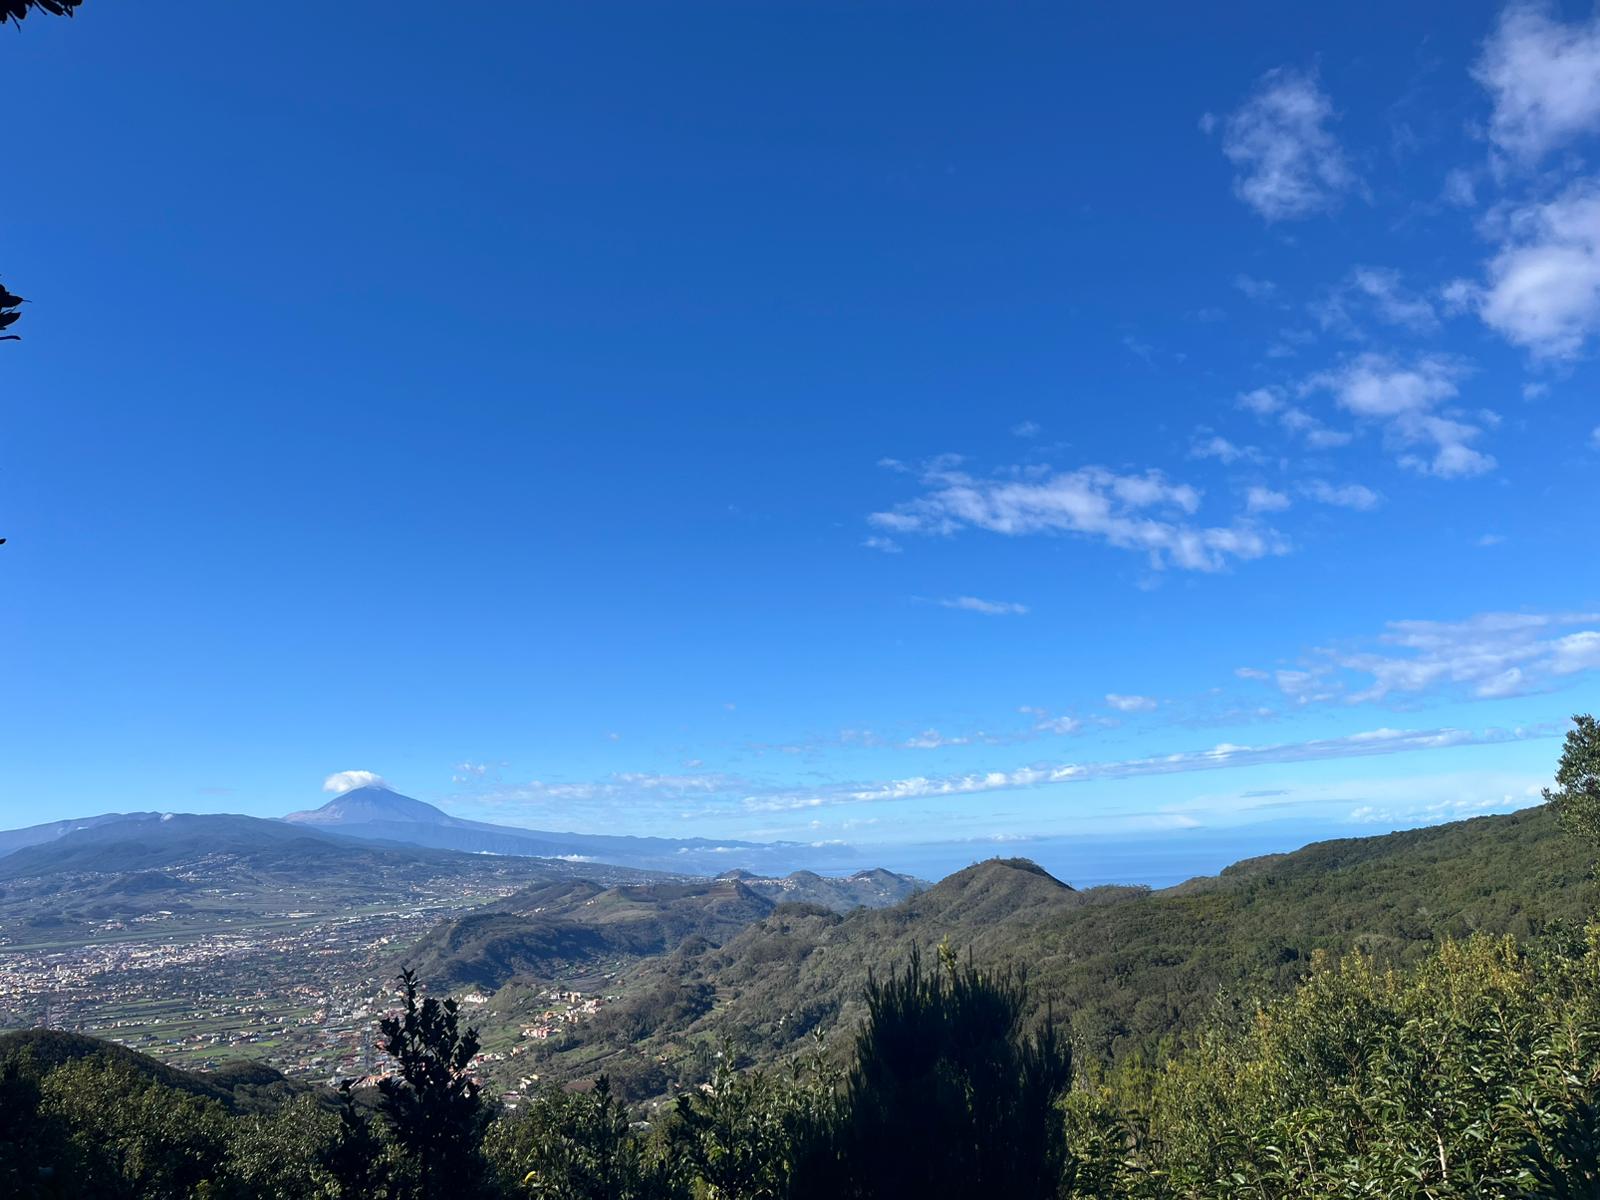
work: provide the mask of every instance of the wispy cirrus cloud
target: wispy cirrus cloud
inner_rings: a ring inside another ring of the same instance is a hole
[[[1152,712],[1158,707],[1158,703],[1154,698],[1140,695],[1109,693],[1105,695],[1105,703],[1116,711],[1127,714]]]
[[[868,517],[873,526],[897,535],[949,536],[971,528],[1011,536],[1050,534],[1078,535],[1119,548],[1144,552],[1155,569],[1170,565],[1189,570],[1218,571],[1229,564],[1287,552],[1287,538],[1245,515],[1226,525],[1202,526],[1189,521],[1200,509],[1202,494],[1191,485],[1170,481],[1162,472],[1120,473],[1096,466],[1061,472],[1021,467],[996,478],[980,478],[959,469],[959,459],[944,456],[925,465],[920,477],[927,490],[920,496]]]
[[[536,779],[520,784],[507,784],[466,796],[472,803],[497,807],[538,807],[579,802],[636,800],[643,797],[672,800],[736,791],[750,787],[750,782],[742,777],[716,772],[669,774],[636,771],[614,772],[599,779],[567,782]]]
[[[1309,449],[1324,450],[1345,446],[1353,440],[1353,435],[1346,431],[1330,428],[1318,418],[1290,401],[1282,388],[1263,386],[1238,395],[1236,405],[1266,422],[1275,423],[1291,436],[1303,441]]]
[[[1368,320],[1422,334],[1434,333],[1440,326],[1435,304],[1429,298],[1406,287],[1398,271],[1388,268],[1360,266],[1353,269],[1341,283],[1328,291],[1311,306],[1312,314],[1325,331],[1359,339],[1365,336],[1361,322]]]
[[[960,596],[938,600],[934,602],[941,607],[977,613],[982,615],[993,616],[1026,615],[1030,610],[1027,605],[1014,602],[989,600],[971,596]]]
[[[1355,483],[1337,485],[1325,480],[1317,479],[1304,482],[1299,487],[1300,494],[1320,503],[1363,511],[1370,511],[1382,503],[1382,496],[1371,488]]]
[[[1484,613],[1459,621],[1402,620],[1390,622],[1371,644],[1316,649],[1293,668],[1240,668],[1240,677],[1272,683],[1282,694],[1299,705],[1336,701],[1352,704],[1414,698],[1433,692],[1447,692],[1474,699],[1494,699],[1548,690],[1586,672],[1600,670],[1600,613]]]
[[[748,795],[742,805],[750,812],[801,811],[825,807],[984,794],[1049,786],[1264,765],[1366,757],[1476,745],[1496,744],[1554,735],[1555,726],[1505,729],[1440,728],[1421,730],[1382,728],[1331,738],[1261,745],[1220,744],[1207,749],[1125,760],[1030,765],[1008,770],[992,770],[941,776],[914,776],[869,784],[841,785],[831,788]]]
[[[1221,435],[1203,429],[1198,431],[1189,452],[1189,457],[1195,459],[1215,459],[1226,465],[1230,465],[1241,460],[1250,461],[1260,461],[1260,452],[1254,447],[1237,445]]]

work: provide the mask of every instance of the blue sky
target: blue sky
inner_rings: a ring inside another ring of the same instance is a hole
[[[1600,475],[1600,25],[1589,8],[1476,4],[1155,6],[787,4],[430,7],[350,2],[301,22],[257,5],[98,4],[0,36],[0,70],[25,105],[7,126],[0,270],[32,304],[0,361],[0,824],[134,808],[280,813],[315,803],[327,776],[360,769],[459,814],[545,828],[883,844],[1089,834],[1130,838],[1257,827],[1292,842],[1522,806],[1550,776],[1565,716],[1593,707],[1600,638],[1594,498]]]

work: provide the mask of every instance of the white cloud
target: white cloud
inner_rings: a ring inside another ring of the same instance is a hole
[[[1408,620],[1390,622],[1371,649],[1343,647],[1317,650],[1300,670],[1278,670],[1270,678],[1286,696],[1301,702],[1341,699],[1349,703],[1373,702],[1444,691],[1482,700],[1547,690],[1578,674],[1600,670],[1600,613],[1484,613],[1456,622]],[[1266,673],[1257,671],[1246,678],[1266,679]]]
[[[1037,787],[1264,765],[1374,756],[1473,745],[1496,744],[1550,735],[1551,731],[1542,727],[1474,730],[1452,728],[1419,730],[1377,729],[1344,736],[1293,743],[1254,746],[1223,743],[1207,749],[1130,760],[1032,765],[1010,770],[991,770],[939,777],[916,776],[863,785],[844,785],[805,792],[779,791],[745,796],[744,807],[753,812],[796,811],[831,806],[980,794]]]
[[[487,763],[474,763],[469,760],[458,763],[453,767],[452,781],[457,784],[474,782],[483,780],[495,769],[493,764]],[[504,767],[505,762],[498,765]]]
[[[1277,285],[1273,281],[1255,278],[1246,274],[1238,274],[1234,280],[1234,286],[1248,298],[1252,300],[1261,301],[1271,300],[1276,295]]]
[[[379,774],[362,770],[348,770],[334,773],[325,778],[322,787],[322,791],[340,794],[359,788],[371,786],[380,787],[388,787],[386,782]]]
[[[1479,427],[1438,411],[1444,402],[1455,398],[1464,369],[1453,361],[1437,356],[1422,356],[1406,365],[1385,355],[1361,354],[1335,369],[1315,375],[1304,384],[1307,391],[1328,390],[1341,408],[1362,420],[1379,424],[1390,447],[1398,451],[1401,465],[1444,479],[1478,475],[1495,468],[1494,458],[1468,445],[1483,433]]]
[[[1027,605],[1013,602],[987,600],[970,596],[961,596],[938,600],[938,604],[943,607],[978,613],[989,616],[1024,615],[1030,611]]]
[[[1600,425],[1597,425],[1591,432],[1589,441],[1595,449],[1600,449]]]
[[[1080,732],[1084,729],[1084,723],[1077,718],[1069,716],[1052,716],[1048,710],[1030,705],[1023,705],[1017,710],[1022,714],[1031,716],[1034,722],[1032,727],[1033,733],[1046,733],[1062,735],[1068,735]]]
[[[947,458],[930,463],[922,476],[928,492],[891,510],[870,514],[869,521],[881,529],[897,534],[950,535],[969,527],[1012,536],[1061,533],[1085,536],[1116,547],[1146,552],[1155,568],[1171,564],[1184,569],[1207,571],[1221,570],[1232,560],[1246,560],[1287,552],[1287,542],[1274,531],[1244,519],[1221,527],[1197,527],[1183,519],[1197,512],[1202,497],[1194,487],[1169,481],[1160,471],[1124,475],[1094,466],[1056,474],[1043,469],[1016,471],[1000,479],[979,479],[955,469]]]
[[[1033,420],[1024,420],[1012,426],[1010,432],[1015,436],[1023,438],[1033,438],[1038,436],[1042,430],[1041,426]]]
[[[1280,67],[1264,75],[1255,94],[1225,122],[1221,149],[1238,170],[1233,186],[1238,197],[1268,220],[1298,219],[1336,207],[1342,195],[1356,187],[1358,182],[1327,125],[1335,115],[1330,101],[1319,87],[1313,74]]]
[[[1262,387],[1240,395],[1238,402],[1239,406],[1260,416],[1272,415],[1280,412],[1284,406],[1284,402],[1276,391],[1270,388]]]
[[[1253,447],[1240,447],[1219,435],[1205,436],[1206,431],[1201,430],[1191,448],[1188,456],[1197,459],[1216,459],[1225,464],[1231,464],[1241,459],[1255,461],[1260,458],[1260,453]]]
[[[1290,498],[1284,493],[1262,486],[1252,486],[1247,490],[1246,501],[1247,510],[1252,513],[1263,513],[1285,510],[1291,506]]]
[[[962,746],[970,744],[971,738],[964,736],[947,737],[934,729],[929,729],[902,742],[902,747],[912,749],[938,749],[953,746]]]
[[[1302,495],[1321,503],[1363,511],[1368,511],[1378,506],[1383,498],[1375,491],[1361,484],[1334,485],[1324,480],[1313,480],[1301,485],[1299,489]]]
[[[1473,70],[1473,76],[1490,94],[1494,105],[1487,134],[1498,151],[1524,164],[1531,164],[1553,149],[1600,126],[1600,15],[1569,24],[1559,20],[1548,3],[1514,3],[1508,6]]]
[[[1274,421],[1293,436],[1301,438],[1312,449],[1330,449],[1347,445],[1353,438],[1348,432],[1331,429],[1316,417],[1302,409],[1289,403],[1278,389],[1262,387],[1240,395],[1237,400],[1238,406],[1253,413],[1265,421]]]
[[[1592,180],[1575,184],[1551,201],[1526,205],[1501,215],[1496,224],[1505,234],[1501,248],[1488,264],[1486,284],[1478,294],[1478,311],[1483,321],[1510,341],[1543,358],[1570,358],[1578,355],[1588,337],[1600,329],[1600,184]]]
[[[1424,804],[1385,806],[1361,805],[1352,810],[1347,819],[1354,824],[1373,824],[1392,828],[1457,820],[1493,812],[1513,811],[1529,804],[1528,796],[1502,793],[1498,796],[1487,796],[1475,798],[1452,798]]]
[[[1442,191],[1442,198],[1444,202],[1456,207],[1469,208],[1476,206],[1476,185],[1471,172],[1457,167],[1447,173]]]
[[[671,774],[635,772],[615,772],[600,779],[564,782],[535,779],[522,784],[507,784],[460,794],[457,804],[490,810],[500,816],[505,810],[561,805],[563,820],[576,818],[586,806],[594,806],[595,822],[602,831],[614,819],[618,804],[626,804],[640,810],[652,806],[673,805],[691,797],[699,801],[742,794],[750,789],[751,783],[742,777],[714,772]]]
[[[865,548],[876,550],[882,553],[897,554],[902,552],[902,548],[894,539],[876,535],[872,535],[864,539],[861,544]]]
[[[1358,267],[1351,272],[1346,286],[1350,293],[1363,299],[1380,320],[1419,333],[1431,332],[1438,327],[1438,319],[1432,304],[1424,297],[1405,288],[1398,271],[1386,268]]]
[[[1155,699],[1146,696],[1109,693],[1104,697],[1107,704],[1118,711],[1125,713],[1141,713],[1153,711],[1159,706]]]

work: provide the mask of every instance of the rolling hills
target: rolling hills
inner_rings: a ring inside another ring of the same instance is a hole
[[[608,888],[590,879],[536,883],[431,930],[412,951],[411,965],[426,979],[446,987],[495,988],[519,975],[548,981],[603,966],[613,970],[630,961],[656,957],[694,945],[719,945],[768,915],[792,894],[828,903],[833,911],[885,906],[895,897],[915,894],[920,881],[882,870],[833,880],[802,871],[778,880],[737,872],[709,880],[624,885]]]
[[[603,1022],[549,1050],[549,1071],[601,1063],[625,1077],[627,1060],[670,1056],[725,1036],[755,1060],[780,1058],[815,1028],[835,1033],[850,1029],[862,1016],[861,994],[866,977],[946,941],[982,965],[1014,964],[1028,971],[1039,1012],[1048,1007],[1070,1024],[1076,1042],[1090,1058],[1109,1060],[1152,1049],[1224,1004],[1243,1004],[1281,990],[1303,975],[1314,951],[1362,949],[1387,962],[1410,962],[1442,938],[1484,929],[1536,937],[1579,926],[1587,911],[1587,864],[1544,809],[1394,834],[1313,844],[1293,853],[1242,862],[1215,876],[1161,891],[1114,887],[1075,891],[1025,860],[992,860],[969,868],[892,907],[839,914],[810,905],[782,905],[720,944],[693,943],[641,964],[626,981],[627,1004],[646,1007],[691,989],[712,999],[679,1021],[657,1022],[640,1042],[593,1045],[608,1032]]]

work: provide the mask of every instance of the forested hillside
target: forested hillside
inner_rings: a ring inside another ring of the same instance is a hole
[[[1588,910],[1587,858],[1543,807],[1403,833],[1314,844],[1291,854],[1255,859],[1163,891],[1108,887],[1075,891],[1024,859],[980,863],[891,908],[840,915],[813,907],[783,906],[716,946],[696,941],[643,966],[628,980],[628,1004],[645,1016],[618,1029],[606,1022],[575,1031],[549,1050],[548,1068],[559,1073],[594,1060],[604,1041],[606,1068],[627,1079],[630,1062],[685,1055],[693,1045],[728,1038],[755,1061],[771,1061],[796,1048],[816,1028],[836,1037],[853,1029],[865,1013],[861,998],[869,972],[947,942],[981,966],[1026,969],[1036,1010],[1051,1006],[1069,1025],[1084,1060],[1115,1062],[1133,1052],[1150,1052],[1210,1016],[1220,1003],[1245,1005],[1280,994],[1305,975],[1313,953],[1363,951],[1382,964],[1409,964],[1429,954],[1443,937],[1481,932],[1536,936],[1557,923],[1580,924]],[[686,991],[705,998],[695,1006],[681,1003]]]

